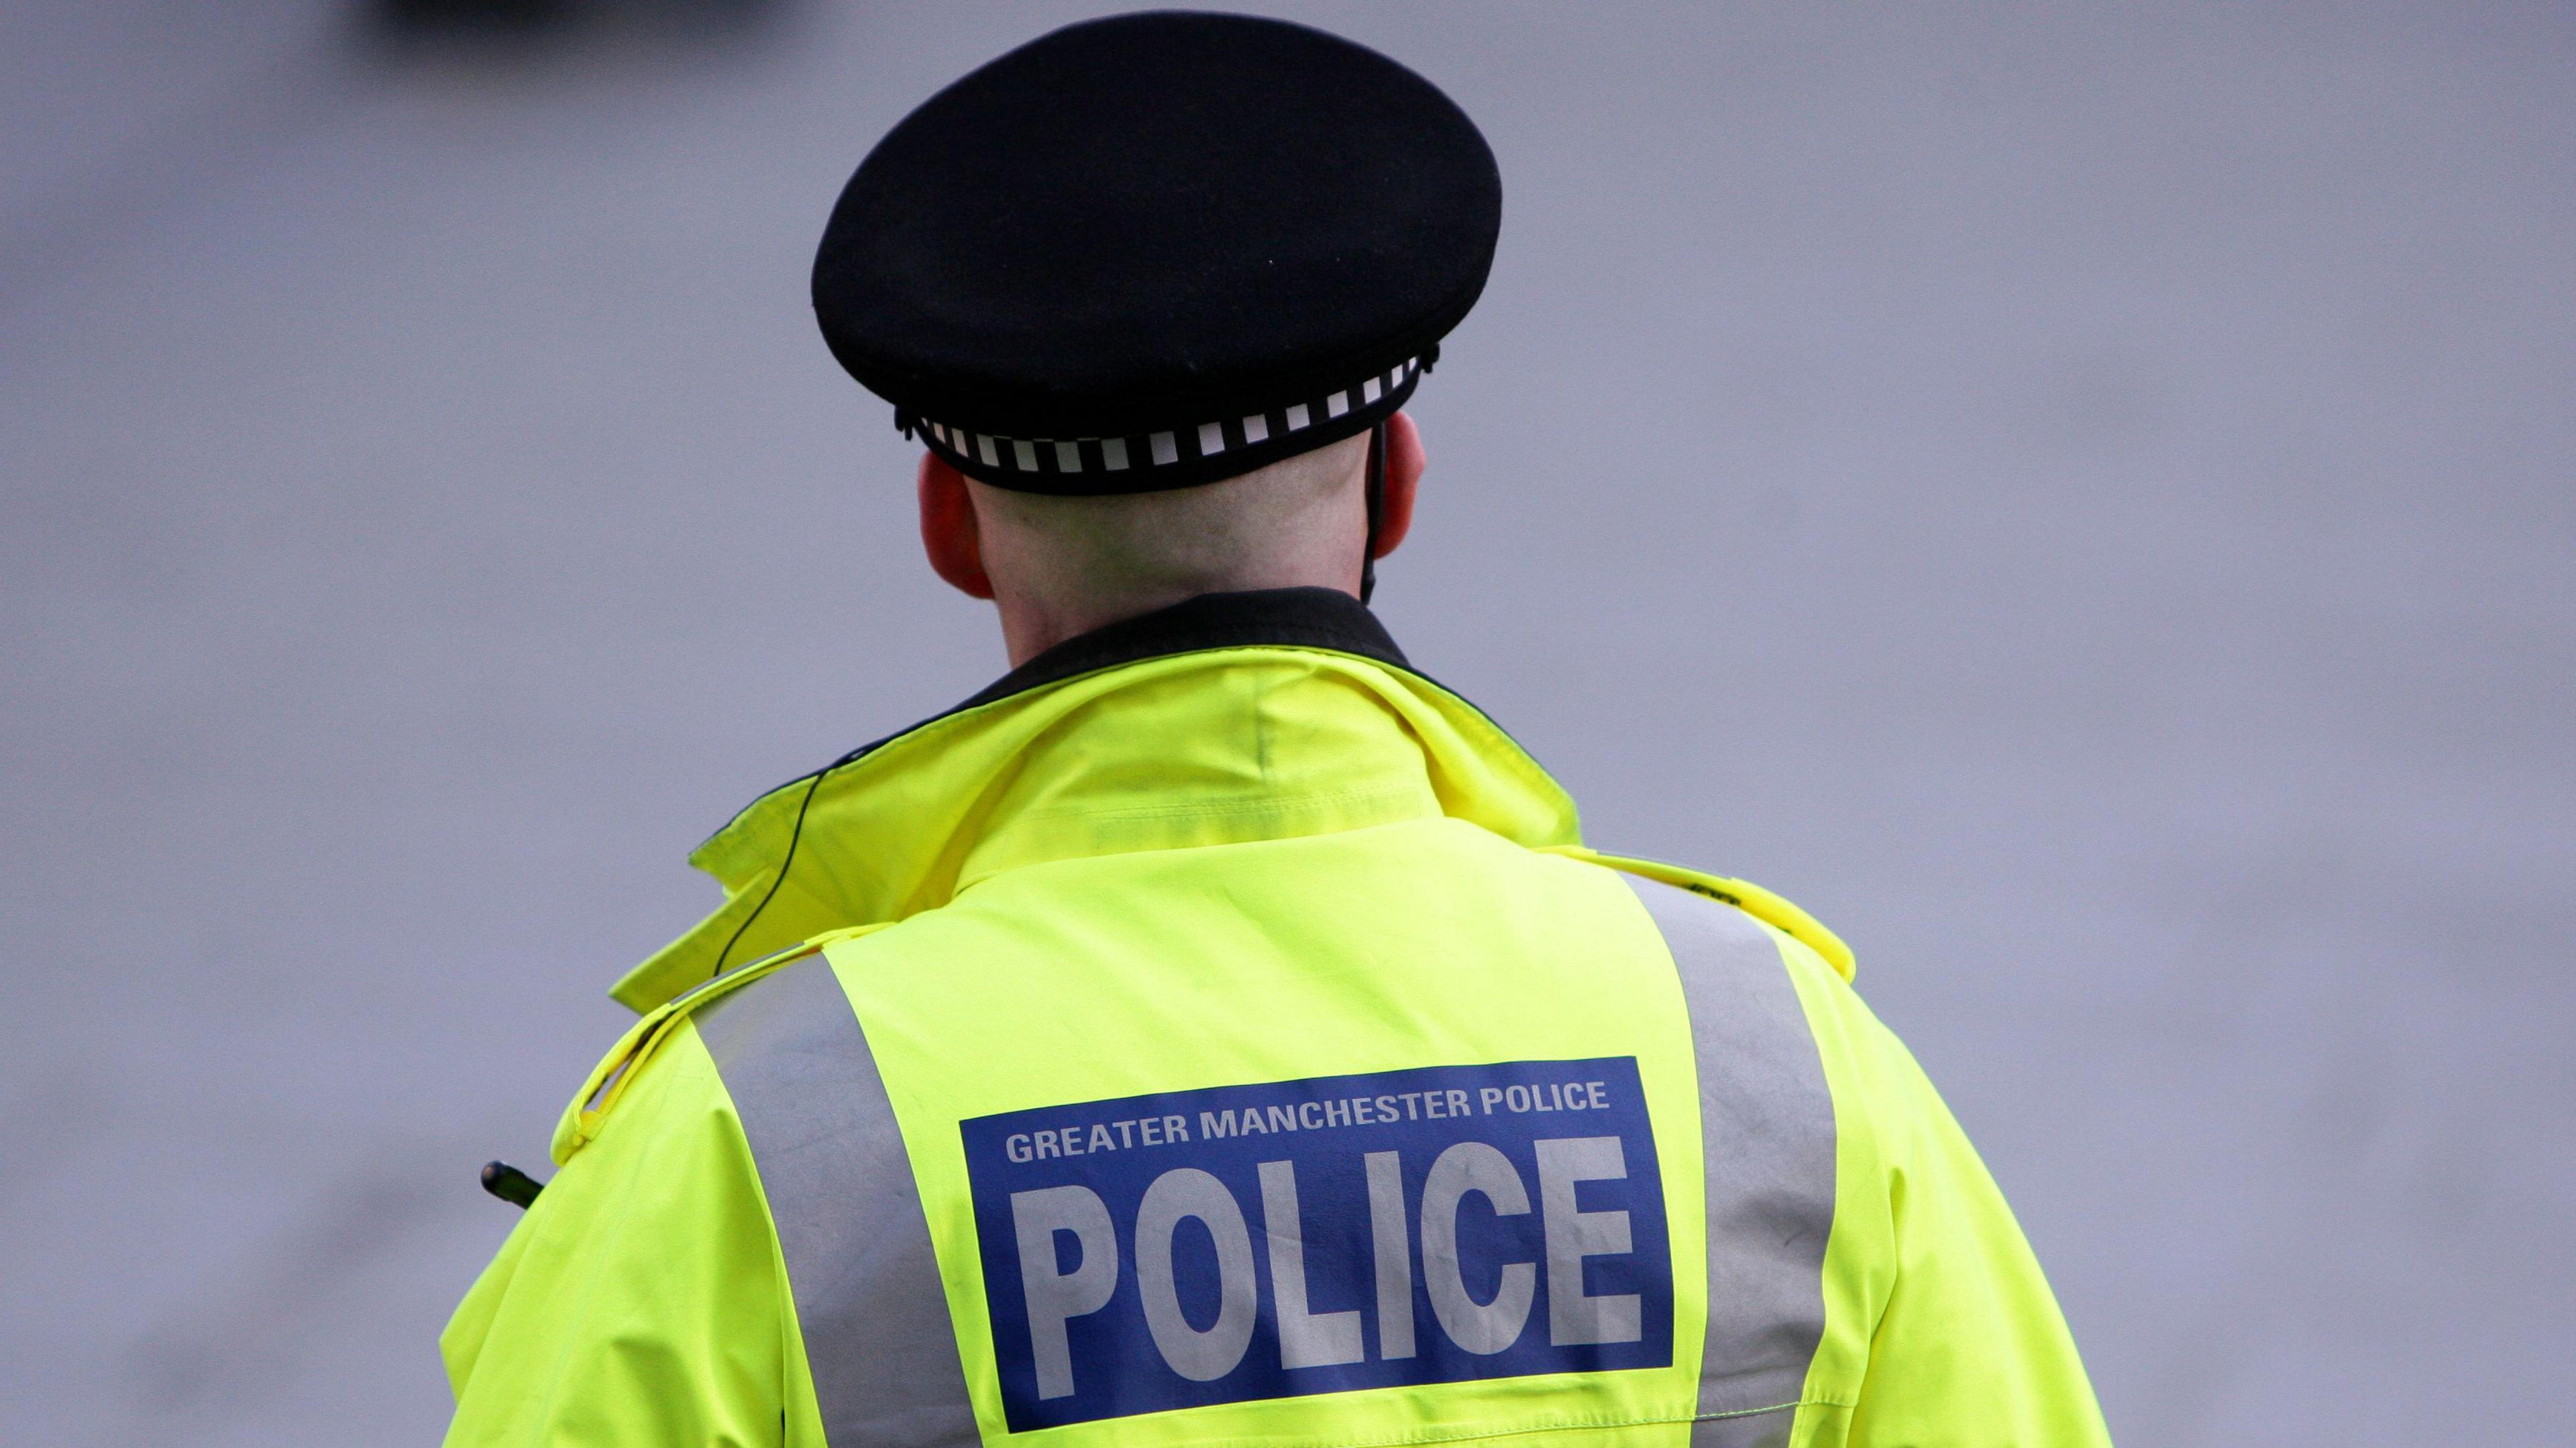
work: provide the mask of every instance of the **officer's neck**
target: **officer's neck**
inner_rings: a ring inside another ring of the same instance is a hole
[[[1354,565],[1343,578],[1337,570],[1286,568],[1215,583],[1201,582],[1121,591],[1115,595],[1051,594],[1039,590],[1010,588],[997,576],[994,599],[1010,664],[1015,669],[1059,646],[1110,627],[1207,595],[1315,587],[1328,588],[1358,599],[1359,571]]]

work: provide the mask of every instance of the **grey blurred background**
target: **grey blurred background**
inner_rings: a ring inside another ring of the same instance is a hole
[[[1503,721],[1584,800],[1594,843],[1746,875],[1801,901],[1857,945],[1863,989],[1943,1083],[2048,1264],[2119,1437],[2129,1444],[2563,1444],[2575,1404],[2576,1074],[2576,744],[2576,11],[2561,5],[2067,5],[1316,5],[1278,8],[1382,47],[1447,87],[1490,133],[1507,179],[1506,237],[1489,292],[1415,405],[1434,457],[1415,540],[1385,571],[1381,611],[1418,661]],[[811,244],[845,174],[882,130],[947,79],[1089,4],[503,3],[463,35],[440,4],[15,0],[0,9],[0,960],[0,1440],[68,1444],[424,1443],[445,1423],[437,1328],[515,1216],[472,1181],[487,1156],[541,1166],[552,1116],[623,1023],[604,986],[717,898],[681,857],[756,791],[965,696],[1004,666],[987,614],[935,584],[915,551],[907,447],[818,344],[803,295]]]

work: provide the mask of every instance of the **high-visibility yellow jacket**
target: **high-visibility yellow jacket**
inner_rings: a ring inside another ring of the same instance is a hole
[[[441,1343],[459,1403],[450,1444],[1254,1444],[1306,1448],[1447,1444],[2094,1445],[2108,1440],[2060,1313],[2002,1198],[1912,1058],[1852,992],[1843,945],[1788,904],[1741,883],[1586,851],[1566,794],[1478,711],[1407,668],[1365,610],[1338,594],[1301,590],[1203,598],[1053,650],[968,705],[763,797],[699,849],[728,902],[615,988],[643,1016],[566,1110],[553,1149],[561,1168],[459,1308]]]

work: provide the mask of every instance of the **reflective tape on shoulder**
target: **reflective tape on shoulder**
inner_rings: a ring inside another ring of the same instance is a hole
[[[779,1238],[827,1441],[835,1448],[960,1448],[980,1442],[935,1255],[902,1137],[861,1025],[825,958],[817,953],[700,1009],[693,1018],[741,1120]]]
[[[1823,1260],[1834,1217],[1836,1144],[1833,1108],[1819,1052],[1778,946],[1759,924],[1731,906],[1658,881],[1623,875],[1652,916],[1675,960],[1690,1018],[1701,1104],[1707,1210],[1708,1318],[1693,1444],[1698,1448],[1753,1448],[1785,1441],[1824,1327]]]
[[[1751,1412],[1699,1418],[1692,1423],[1691,1448],[1786,1448],[1794,1422],[1797,1403],[1788,1403]]]

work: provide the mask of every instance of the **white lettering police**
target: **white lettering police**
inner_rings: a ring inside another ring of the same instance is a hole
[[[1187,1118],[1178,1114],[1125,1119],[1014,1134],[1005,1138],[1005,1155],[1015,1163],[1190,1141]]]
[[[1031,1107],[960,1121],[986,1306],[1005,1419],[1013,1433],[1196,1406],[1401,1385],[1668,1366],[1676,1349],[1671,1244],[1659,1154],[1635,1057],[1446,1064],[1223,1085]]]
[[[1530,1085],[1486,1086],[1471,1092],[1456,1088],[1345,1097],[1196,1113],[1199,1138],[1212,1141],[1230,1137],[1487,1115],[1596,1111],[1610,1107],[1606,1081],[1571,1080]],[[1159,1115],[1069,1125],[1008,1135],[1003,1144],[1008,1161],[1015,1163],[1191,1142],[1191,1120],[1185,1115]]]
[[[1075,1183],[1011,1192],[1008,1199],[1039,1398],[1068,1398],[1080,1388],[1067,1324],[1105,1308],[1117,1290],[1123,1261],[1131,1261],[1146,1326],[1163,1363],[1181,1378],[1205,1384],[1233,1372],[1250,1348],[1262,1306],[1254,1253],[1266,1256],[1280,1366],[1290,1370],[1368,1362],[1362,1309],[1309,1310],[1307,1244],[1295,1161],[1258,1162],[1259,1242],[1236,1193],[1214,1174],[1190,1165],[1165,1169],[1146,1186],[1125,1242],[1100,1194]],[[1508,1351],[1529,1332],[1538,1293],[1546,1291],[1546,1340],[1553,1346],[1636,1343],[1643,1330],[1638,1295],[1584,1293],[1584,1261],[1633,1252],[1629,1211],[1577,1209],[1578,1183],[1624,1181],[1630,1169],[1620,1135],[1571,1135],[1534,1140],[1535,1184],[1501,1148],[1482,1140],[1457,1140],[1436,1153],[1422,1179],[1418,1212],[1406,1211],[1403,1154],[1396,1150],[1362,1152],[1373,1293],[1375,1359],[1411,1359],[1417,1353],[1416,1285],[1428,1299],[1438,1332],[1464,1352],[1488,1356]],[[1604,1081],[1561,1082],[1367,1095],[1200,1113],[1197,1123],[1171,1114],[1013,1134],[1004,1145],[1013,1163],[1189,1142],[1280,1132],[1471,1116],[1608,1109]],[[1461,1211],[1470,1196],[1497,1218],[1539,1213],[1543,1261],[1462,1262]],[[1214,1244],[1216,1287],[1214,1321],[1199,1327],[1184,1313],[1174,1269],[1175,1233],[1192,1219]],[[1482,1302],[1469,1289],[1469,1280],[1498,1284]],[[1071,1266],[1059,1251],[1060,1234],[1074,1238]]]

